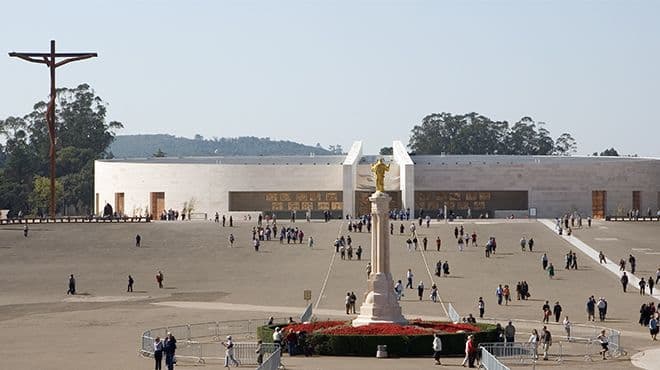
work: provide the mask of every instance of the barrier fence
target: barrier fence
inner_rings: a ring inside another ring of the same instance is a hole
[[[281,349],[278,348],[268,356],[266,360],[256,369],[258,370],[277,370],[280,368],[281,364]]]
[[[256,337],[257,328],[266,324],[263,320],[239,320],[235,321],[225,321],[189,324],[157,328],[148,330],[142,334],[140,354],[147,357],[154,357],[154,341],[156,337],[164,339],[169,331],[177,340],[176,357],[178,361],[184,361],[201,363],[225,361],[225,348],[220,342],[225,340],[226,336],[231,335],[236,342],[234,342],[234,353],[236,358],[240,363],[248,365],[257,365],[255,352],[257,348]],[[264,358],[279,349],[277,345],[263,342]],[[285,318],[279,318],[274,322],[287,322]]]
[[[609,357],[617,357],[627,355],[621,344],[621,334],[618,330],[592,325],[575,324],[570,326],[570,335],[562,329],[562,333],[555,330],[558,326],[553,327],[549,325],[550,330],[553,331],[553,345],[551,345],[549,353],[553,361],[561,363],[570,358],[587,361],[591,361],[593,356],[598,356],[602,346],[598,337],[604,329],[609,346]],[[496,342],[494,343],[481,343],[480,347],[490,355],[496,358],[499,362],[514,364],[530,363],[534,364],[541,357],[543,350],[543,345],[540,341],[537,345],[527,342]],[[482,363],[489,360],[482,359]],[[494,369],[501,369],[499,366]]]
[[[492,354],[485,348],[482,346],[480,346],[481,352],[480,366],[488,370],[511,370],[501,362]]]

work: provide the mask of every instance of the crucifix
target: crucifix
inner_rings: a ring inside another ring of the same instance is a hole
[[[50,146],[50,206],[49,213],[51,218],[55,217],[56,210],[55,187],[56,172],[55,169],[56,151],[55,147],[56,141],[55,118],[55,101],[56,97],[55,78],[55,69],[68,63],[99,56],[97,54],[88,52],[82,53],[55,53],[55,40],[50,40],[50,53],[14,52],[10,52],[8,56],[19,58],[29,62],[44,64],[50,69],[50,98],[47,106],[46,117],[49,132]],[[55,58],[65,58],[58,61]]]

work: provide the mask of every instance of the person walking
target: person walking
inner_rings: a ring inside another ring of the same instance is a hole
[[[70,278],[69,279],[67,295],[72,294],[70,295],[75,295],[76,293],[76,281],[73,274],[70,274]]]
[[[537,329],[533,329],[529,338],[528,342],[530,345],[532,352],[532,357],[535,361],[536,360],[538,359],[538,355],[539,335]]]
[[[557,324],[558,323],[560,319],[560,316],[562,312],[562,308],[558,300],[553,307],[553,312],[555,316],[555,320]]]
[[[155,366],[155,370],[162,370],[163,345],[163,340],[162,342],[160,338],[158,335],[155,339],[153,346],[154,346],[154,354]]]
[[[437,251],[440,251],[441,245],[441,240],[439,236],[436,239],[436,247]]]
[[[23,233],[25,238],[29,237],[28,236],[29,229],[27,223],[25,226],[24,224]]]
[[[351,304],[351,296],[350,292],[347,292],[347,294],[345,298],[345,302],[346,314],[350,314]]]
[[[652,295],[653,295],[654,281],[652,277],[649,277],[647,283],[647,285],[649,289],[649,294]]]
[[[653,314],[650,320],[648,325],[650,334],[653,341],[657,341],[657,335],[659,331],[659,328],[657,314]]]
[[[643,278],[639,280],[638,286],[639,284],[640,295],[645,295],[645,292],[646,282]]]
[[[435,333],[432,347],[433,347],[435,363],[437,365],[441,365],[440,356],[442,349],[442,342],[439,333]]]
[[[399,281],[395,284],[394,289],[398,301],[399,301],[402,299],[400,298],[404,296],[403,290],[404,290],[401,280],[397,280]]]
[[[132,276],[130,275],[128,275],[128,281],[127,292],[133,292],[133,288],[134,280]]]
[[[546,253],[544,253],[541,259],[542,259],[542,269],[545,271],[547,269],[548,265],[548,258]]]
[[[474,335],[469,335],[466,344],[466,353],[468,361],[468,367],[471,368],[475,368],[475,362],[477,355],[477,347],[475,343],[474,342]]]
[[[608,338],[606,334],[606,331],[607,330],[603,329],[596,339],[598,340],[601,345],[601,350],[599,353],[602,355],[602,359],[605,360],[606,356],[609,352],[609,347],[608,349],[609,342]]]
[[[157,274],[156,275],[156,280],[158,284],[159,288],[163,288],[164,275],[163,275],[162,271],[159,270]]]
[[[480,318],[484,318],[483,317],[485,310],[485,303],[482,297],[479,297],[478,304],[479,314]]]
[[[501,285],[501,283],[496,290],[496,293],[498,305],[500,305],[502,304],[503,294],[503,289]]]
[[[366,266],[366,270],[367,278],[368,280],[370,276],[372,271],[372,267],[371,262],[368,262]]]
[[[590,296],[586,304],[587,314],[588,312],[588,317],[587,321],[595,321],[595,310],[596,302],[594,296]]]
[[[422,301],[423,294],[424,292],[424,285],[422,281],[421,280],[417,287],[419,300]]]
[[[553,279],[555,275],[555,272],[554,267],[552,263],[549,263],[547,270],[548,271],[548,275],[550,279]]]
[[[543,344],[543,360],[547,361],[548,359],[548,353],[550,348],[552,344],[552,337],[550,331],[546,328],[548,327],[544,326],[542,331],[543,331],[541,338],[541,340]]]
[[[601,250],[599,253],[599,263],[601,264],[606,263],[606,258],[603,252]]]
[[[624,294],[627,290],[627,286],[629,281],[629,279],[625,271],[624,271],[622,276],[620,280],[620,281],[622,285],[623,290]]]
[[[408,269],[407,274],[406,272],[407,283],[405,287],[408,288],[413,289],[413,280],[414,276],[411,270],[412,269]]]
[[[227,340],[226,342],[222,342],[222,344],[226,349],[225,354],[225,358],[224,367],[228,368],[230,367],[230,363],[235,365],[233,366],[238,367],[240,366],[239,360],[238,362],[234,356],[234,344],[231,336],[226,336]]]
[[[512,325],[512,321],[509,321],[507,326],[504,329],[504,333],[505,339],[507,343],[511,343],[515,342],[515,334],[516,330],[514,326]]]
[[[256,355],[257,353],[256,361],[259,366],[261,366],[263,362],[263,358],[265,351],[264,347],[263,349],[263,344],[262,340],[258,340],[257,343],[257,347],[255,351]]]
[[[235,240],[235,238],[233,234],[233,233],[230,233],[229,237],[228,238],[230,245],[230,247],[234,247],[233,246]]]
[[[141,236],[138,234],[136,234],[135,241],[135,245],[136,247],[140,247],[141,245]]]
[[[432,302],[436,303],[438,299],[438,292],[437,285],[434,283],[431,288],[431,291],[430,298],[432,301]]]
[[[566,316],[562,323],[564,327],[567,338],[567,341],[571,342],[571,330],[572,324],[569,320],[568,316]]]
[[[175,356],[176,348],[176,340],[174,336],[169,332],[168,332],[163,345],[163,351],[165,355],[165,363],[168,369],[169,370],[173,370],[176,362]]]

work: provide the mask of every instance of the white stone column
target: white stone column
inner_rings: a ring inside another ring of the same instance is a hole
[[[372,204],[372,250],[371,254],[372,272],[368,281],[368,291],[365,295],[365,300],[361,307],[359,316],[352,322],[352,326],[360,326],[375,323],[406,323],[407,321],[402,314],[401,308],[394,292],[394,286],[390,268],[389,241],[389,204],[392,197],[382,192],[376,192],[369,199]]]

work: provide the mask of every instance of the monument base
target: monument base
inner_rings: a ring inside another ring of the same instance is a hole
[[[369,288],[364,302],[360,308],[360,313],[358,317],[352,321],[352,326],[360,326],[378,323],[387,323],[406,324],[407,321],[403,315],[395,293],[392,281],[392,277],[390,273],[377,273],[372,275],[369,281]]]

